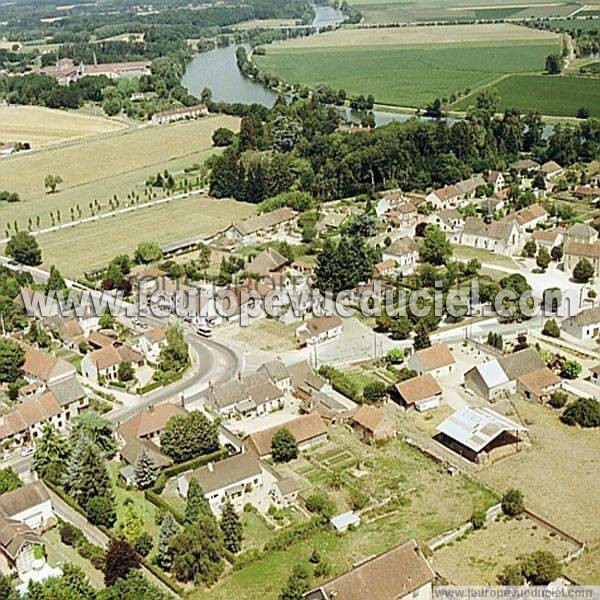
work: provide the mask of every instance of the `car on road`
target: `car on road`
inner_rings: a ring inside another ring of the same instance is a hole
[[[212,329],[208,327],[204,326],[202,326],[197,329],[198,336],[199,335],[206,338],[210,338],[212,335]]]

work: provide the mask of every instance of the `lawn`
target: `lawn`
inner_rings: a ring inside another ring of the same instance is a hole
[[[546,55],[558,51],[558,43],[547,40],[538,40],[530,42],[486,42],[453,44],[381,45],[329,48],[269,48],[266,55],[253,58],[258,65],[286,81],[311,86],[325,85],[346,89],[349,95],[372,94],[377,102],[409,107],[422,107],[436,99],[445,97],[487,84],[506,73],[539,72],[543,71]]]
[[[453,244],[453,249],[455,258],[464,260],[477,259],[483,264],[514,269],[520,269],[519,265],[510,257],[505,255],[492,252],[482,248],[475,248]],[[504,272],[503,276],[507,274]]]
[[[464,538],[460,538],[436,551],[433,556],[432,563],[435,570],[452,584],[459,585],[496,585],[497,576],[503,569],[505,565],[514,563],[519,555],[545,549],[560,559],[577,549],[575,545],[560,538],[541,526],[527,518],[506,520],[502,517],[497,521],[493,521],[480,530],[472,532]]]
[[[243,537],[242,550],[246,550],[250,548],[262,548],[264,545],[274,534],[273,530],[261,515],[254,511],[243,511],[240,516],[243,527]]]
[[[254,346],[265,352],[286,352],[292,350],[296,347],[296,341],[295,332],[300,322],[287,325],[273,318],[261,318],[252,322],[247,326],[243,327],[236,325],[233,326],[239,330],[233,337],[239,341]]]
[[[268,553],[262,559],[239,570],[231,571],[209,590],[196,590],[190,597],[199,599],[224,600],[229,598],[274,600],[295,564],[302,563],[313,569],[307,560],[314,548],[332,564],[330,577],[348,569],[359,560],[385,551],[410,539],[427,540],[466,521],[475,508],[488,507],[497,502],[497,498],[483,487],[464,476],[452,477],[419,452],[397,440],[377,448],[368,446],[359,441],[357,436],[342,428],[336,428],[330,431],[332,443],[311,452],[313,465],[306,474],[322,473],[323,477],[316,478],[317,485],[324,485],[326,468],[342,468],[345,480],[351,480],[363,490],[380,498],[404,498],[390,513],[372,514],[373,521],[362,523],[356,530],[340,536],[329,530],[319,530],[308,539],[294,544],[285,551]],[[357,459],[360,465],[360,476],[355,469]],[[299,471],[295,477],[303,477]]]
[[[480,471],[479,477],[502,492],[511,486],[523,490],[527,507],[570,534],[586,542],[590,550],[581,558],[569,565],[566,571],[583,584],[600,584],[600,519],[592,517],[598,514],[597,500],[600,495],[600,480],[598,476],[600,430],[584,430],[580,428],[566,426],[559,421],[559,412],[524,400],[518,400],[516,406],[519,414],[528,427],[533,449],[497,463]]]
[[[76,112],[29,106],[0,106],[0,141],[5,142],[17,141],[22,142],[29,142],[34,149],[51,144],[119,131],[125,129],[126,125],[118,121],[102,117],[87,116]]]
[[[220,115],[162,127],[142,127],[36,152],[19,154],[0,160],[0,188],[20,193],[20,203],[4,204],[0,209],[0,231],[4,231],[7,223],[17,220],[21,229],[27,229],[28,219],[40,218],[42,228],[51,226],[50,213],[60,210],[64,221],[68,220],[70,208],[80,206],[84,216],[89,216],[88,204],[98,198],[104,213],[109,199],[116,195],[123,201],[128,193],[134,190],[142,193],[144,183],[148,177],[166,169],[174,173],[205,159],[215,151],[212,147],[212,132],[219,127],[239,128],[239,118]],[[63,180],[56,193],[47,194],[43,184],[47,174],[59,174]]]
[[[538,111],[545,115],[566,116],[576,116],[577,110],[581,107],[588,107],[591,117],[600,117],[600,104],[597,100],[600,96],[600,79],[562,76],[524,75],[512,75],[491,86],[498,92],[501,99],[499,109],[501,111],[514,106],[522,111]],[[475,94],[454,104],[452,108],[458,110],[464,110],[475,102]]]
[[[37,238],[43,252],[44,265],[57,265],[64,275],[75,276],[80,275],[87,270],[104,266],[116,255],[122,253],[131,254],[140,241],[154,241],[163,244],[216,232],[226,227],[233,221],[255,214],[256,206],[227,199],[220,200],[196,195],[167,203],[145,208],[129,213],[38,236]]]

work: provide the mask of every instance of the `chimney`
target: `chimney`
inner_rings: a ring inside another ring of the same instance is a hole
[[[212,462],[208,462],[207,465],[208,471],[212,473],[213,471],[214,473],[214,463]]]

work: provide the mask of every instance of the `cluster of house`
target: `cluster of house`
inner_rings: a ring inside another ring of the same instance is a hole
[[[177,121],[194,119],[203,116],[207,116],[209,113],[208,107],[204,104],[196,104],[190,106],[172,109],[155,113],[152,116],[151,121],[153,124],[158,125],[168,124]]]
[[[136,76],[149,75],[151,63],[150,61],[142,61],[111,63],[98,64],[94,53],[94,59],[93,64],[89,65],[82,63],[76,64],[71,58],[63,58],[58,60],[55,65],[40,67],[33,70],[35,74],[46,75],[52,77],[61,85],[68,85],[71,81],[75,81],[86,76],[105,76],[111,79]]]

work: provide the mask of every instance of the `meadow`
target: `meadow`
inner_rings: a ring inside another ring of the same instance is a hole
[[[31,106],[1,106],[0,111],[0,141],[5,142],[14,141],[29,142],[34,149],[51,144],[119,131],[128,128],[124,123],[103,117],[91,116],[75,112]]]
[[[600,19],[558,19],[547,22],[552,29],[569,31],[578,30],[586,31],[594,29],[596,30],[600,29]]]
[[[254,57],[258,65],[286,81],[310,86],[329,85],[335,88],[344,88],[349,95],[372,94],[378,103],[410,107],[423,107],[437,98],[442,98],[487,84],[508,73],[542,72],[547,55],[558,51],[558,41],[540,39],[531,41],[491,42],[449,44],[381,45],[328,48],[269,48],[266,55]]]
[[[154,241],[162,245],[183,239],[215,233],[229,225],[233,221],[256,214],[256,206],[227,199],[220,200],[196,195],[189,197],[150,207],[142,208],[137,211],[37,236],[38,243],[42,249],[44,266],[56,265],[64,275],[74,277],[80,276],[85,271],[105,266],[116,254],[132,254],[140,241]]]
[[[218,126],[238,130],[240,119],[221,115],[168,126],[156,127],[143,127],[35,152],[18,154],[0,160],[0,178],[2,188],[19,193],[21,201],[13,204],[5,204],[0,207],[0,231],[4,231],[7,224],[17,221],[21,229],[27,228],[28,220],[40,218],[40,229],[51,225],[50,212],[60,211],[64,222],[68,219],[71,207],[80,206],[84,216],[89,216],[88,205],[97,198],[105,213],[109,199],[116,195],[123,201],[133,189],[142,194],[147,177],[167,169],[174,174],[195,163],[200,163],[217,150],[212,147],[212,133]],[[43,184],[46,174],[58,174],[63,180],[56,193],[48,194]]]
[[[588,107],[591,117],[600,117],[600,104],[597,100],[600,96],[600,79],[563,76],[523,75],[512,75],[490,86],[500,95],[500,102],[499,111],[514,106],[522,111],[538,111],[545,115],[566,116],[576,116],[579,107]],[[475,102],[475,95],[462,99],[451,107],[456,110],[464,110]]]

